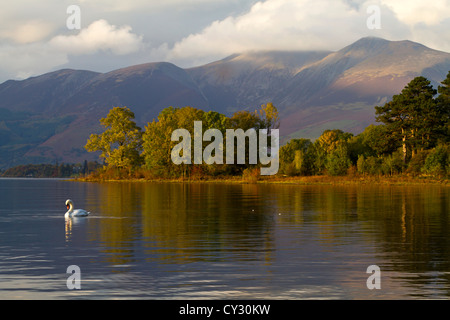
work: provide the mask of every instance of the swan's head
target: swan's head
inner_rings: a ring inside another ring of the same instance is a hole
[[[73,206],[73,201],[69,199],[65,202],[66,207],[69,211],[72,210]]]

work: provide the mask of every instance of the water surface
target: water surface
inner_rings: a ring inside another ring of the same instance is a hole
[[[387,299],[448,299],[450,295],[450,188],[438,186],[318,186],[194,183],[84,183],[59,180],[21,179],[0,179],[0,299],[108,299],[112,298],[135,299]],[[83,208],[93,213],[87,218],[64,220],[65,200],[69,198],[73,200],[76,208]],[[366,283],[369,276],[366,272],[369,265],[378,265],[381,270],[381,290],[368,290]],[[71,264],[81,268],[81,290],[69,290],[66,283],[69,276],[66,271]]]

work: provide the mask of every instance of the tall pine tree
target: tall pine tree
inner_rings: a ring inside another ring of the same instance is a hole
[[[446,142],[450,142],[450,70],[445,80],[441,82],[442,86],[439,86],[438,89],[439,96],[437,98],[437,107],[441,115],[441,131],[442,139]]]
[[[391,101],[387,103],[382,107],[375,107],[377,117],[377,121],[382,122],[386,125],[390,134],[402,142],[403,160],[405,163],[409,155],[414,156],[419,149],[425,149],[431,147],[438,137],[441,126],[442,111],[433,97],[438,93],[432,86],[429,80],[421,76],[413,79],[402,91],[400,95],[395,95]]]

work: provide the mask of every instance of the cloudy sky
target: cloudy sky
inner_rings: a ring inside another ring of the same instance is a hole
[[[410,40],[419,42],[435,49],[450,52],[450,0],[334,0],[125,0],[15,0],[3,3],[0,12],[0,82],[10,79],[22,79],[63,68],[85,69],[104,72],[135,64],[160,61],[169,61],[181,67],[191,67],[223,58],[233,53],[251,50],[337,50],[365,36],[375,36],[393,40]],[[74,5],[79,8],[80,15],[73,11],[67,9]]]

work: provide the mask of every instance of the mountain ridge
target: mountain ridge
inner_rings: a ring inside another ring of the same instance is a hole
[[[297,137],[314,138],[319,136],[324,129],[338,129],[358,133],[374,121],[374,106],[385,103],[416,76],[422,75],[430,79],[435,87],[443,80],[450,69],[450,54],[432,49],[411,41],[392,41],[367,36],[337,51],[252,51],[232,55],[202,66],[184,69],[168,62],[153,62],[121,68],[104,73],[85,70],[64,69],[19,81],[10,79],[0,85],[0,169],[23,163],[50,162],[80,162],[85,159],[92,160],[96,155],[86,153],[83,147],[90,133],[100,132],[99,120],[114,106],[128,106],[136,115],[136,120],[141,127],[156,118],[163,108],[190,106],[219,112],[229,115],[238,110],[256,110],[262,104],[273,102],[279,110],[281,119],[280,133],[286,139]]]

